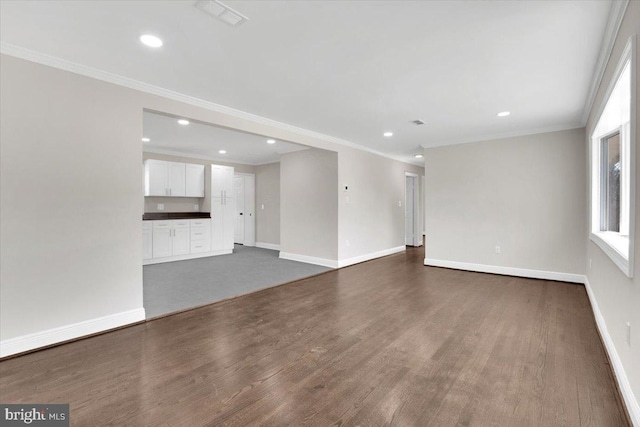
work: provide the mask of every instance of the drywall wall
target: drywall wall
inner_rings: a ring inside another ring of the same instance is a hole
[[[168,92],[161,96],[3,54],[0,58],[1,123],[0,148],[2,152],[0,178],[0,334],[2,352],[19,351],[69,339],[145,318],[142,303],[142,278],[140,218],[143,212],[143,191],[141,182],[143,110],[155,111],[322,149],[333,151],[337,168],[337,156],[354,149],[285,127],[220,112],[202,102],[184,103]],[[336,205],[317,205],[335,224],[327,227],[333,234],[322,255],[338,260],[338,172],[331,182]],[[388,247],[402,240],[403,230],[393,225],[378,222],[373,230],[352,228],[353,240],[366,242],[370,233],[388,234],[386,228],[393,230]],[[359,156],[348,156],[338,166],[342,169],[356,168]],[[389,196],[364,179],[361,184],[384,199]],[[381,157],[379,168],[393,167],[394,161]],[[385,243],[375,247],[362,246],[358,252],[372,253]],[[306,227],[311,229],[316,225],[307,217]],[[66,67],[65,63],[55,62],[56,67]]]
[[[280,246],[280,163],[272,163],[263,165],[255,166],[256,192],[256,242],[262,244],[273,245]]]
[[[426,258],[438,260],[564,273],[584,274],[584,254],[586,217],[584,129],[567,130],[477,143],[425,149],[426,191]],[[501,254],[496,254],[495,247],[500,246]]]
[[[338,185],[338,154],[330,151],[314,149],[282,154],[280,165],[280,246],[281,252],[337,262],[338,258],[338,195],[336,189]]]
[[[640,409],[638,403],[640,396],[640,208],[640,201],[638,179],[640,179],[640,136],[636,127],[636,231],[635,242],[634,279],[628,278],[598,246],[589,240],[587,244],[586,269],[589,285],[605,324],[609,336],[628,382],[629,392],[625,393],[627,397],[635,400],[635,405],[627,403],[634,412],[635,422],[640,426]],[[605,93],[614,77],[614,72],[629,38],[640,33],[640,2],[631,1],[628,5],[592,109],[587,122],[587,137],[589,137],[598,120],[599,108],[604,102]],[[631,346],[627,341],[627,322],[631,322]],[[636,123],[640,124],[640,108],[636,105]],[[640,67],[636,67],[636,81],[640,83]],[[640,101],[640,85],[636,85],[636,99]],[[640,65],[639,51],[636,45],[636,64]],[[584,146],[588,150],[589,142],[585,137]],[[624,382],[618,371],[619,381]],[[590,182],[589,178],[585,175],[585,182]],[[612,360],[615,369],[616,361]],[[587,195],[590,199],[590,191]]]
[[[151,159],[196,164],[201,164],[207,166],[205,169],[205,198],[177,197],[144,197],[144,212],[159,212],[157,205],[164,204],[164,212],[193,212],[195,203],[201,212],[211,212],[211,171],[209,167],[211,164],[215,164],[234,167],[234,171],[240,173],[254,173],[254,166],[213,160],[209,160],[180,156],[163,154],[148,152],[143,152],[143,160]]]
[[[423,177],[425,168],[383,158],[363,151],[346,148],[339,152],[339,227],[340,231],[339,252],[339,260],[344,261],[405,246],[405,172],[411,172]],[[419,218],[423,219],[422,208],[423,204],[421,199]]]

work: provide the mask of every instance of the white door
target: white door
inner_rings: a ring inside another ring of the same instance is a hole
[[[196,164],[186,164],[186,186],[185,195],[188,197],[204,197],[204,193],[205,189],[204,185],[205,179],[205,166]]]
[[[223,199],[222,220],[222,249],[227,250],[233,250],[234,246],[234,226],[236,215],[235,198],[226,197]]]
[[[405,244],[408,245],[414,246],[415,242],[414,238],[415,234],[415,220],[414,216],[415,198],[415,177],[411,176],[406,176],[405,179],[406,183],[405,192]]]
[[[255,175],[245,175],[244,188],[245,197],[244,204],[244,245],[249,246],[255,246]]]
[[[175,255],[185,255],[190,253],[190,232],[189,227],[183,227],[181,228],[174,228],[173,231],[172,254]]]
[[[236,205],[236,212],[234,224],[234,242],[238,244],[244,244],[245,236],[245,222],[244,218],[245,212],[245,179],[244,175],[234,175],[234,190]]]
[[[155,160],[147,160],[145,163],[145,196],[168,196],[168,175],[167,162]]]
[[[185,163],[169,162],[168,161],[169,184],[169,196],[185,196],[185,181],[186,167]]]

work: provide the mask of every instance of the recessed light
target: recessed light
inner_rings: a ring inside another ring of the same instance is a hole
[[[228,152],[225,150],[219,150],[219,154],[225,154]]]
[[[190,122],[188,120],[184,119],[179,119],[178,122],[180,125],[188,125]]]
[[[268,139],[266,142],[269,144],[275,144],[276,142],[276,141],[272,139]]]
[[[388,132],[384,132],[383,135],[385,137],[389,137],[393,136],[393,132],[387,131]]]
[[[142,142],[150,142],[150,138],[144,137],[140,140],[142,140]]]
[[[143,34],[145,35],[140,36],[139,40],[144,44],[147,46],[154,48],[158,48],[162,46],[163,45],[163,41],[159,38],[153,35],[147,34]]]
[[[503,111],[505,112],[501,112],[496,115],[499,117],[505,117],[510,115],[510,112],[508,111]]]
[[[423,155],[421,154],[416,154],[415,157],[416,158],[421,159],[419,158],[423,158]]]

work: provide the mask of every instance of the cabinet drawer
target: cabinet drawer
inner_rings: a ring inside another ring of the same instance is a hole
[[[157,221],[152,221],[153,223],[153,228],[156,229],[168,229],[172,228],[172,222],[167,220],[165,221],[159,221],[155,220]]]
[[[196,253],[209,252],[210,250],[210,242],[206,240],[199,240],[195,241],[191,241],[191,253]]]
[[[199,240],[209,240],[210,238],[210,229],[207,227],[199,227],[195,228],[191,228],[191,230],[190,237],[192,241]]]
[[[191,227],[210,226],[210,219],[193,219],[195,220],[190,220],[191,226]]]
[[[173,228],[177,228],[175,229],[182,228],[188,228],[190,227],[190,223],[189,220],[174,220],[172,221],[173,225]]]

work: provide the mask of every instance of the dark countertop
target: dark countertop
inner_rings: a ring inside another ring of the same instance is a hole
[[[155,212],[153,213],[144,213],[142,217],[143,221],[150,220],[169,220],[188,219],[192,219],[211,218],[210,212]]]

